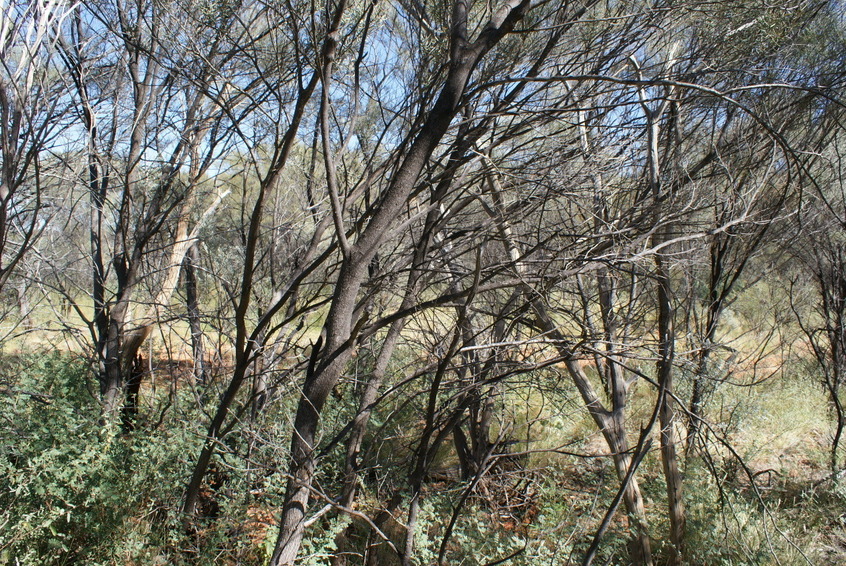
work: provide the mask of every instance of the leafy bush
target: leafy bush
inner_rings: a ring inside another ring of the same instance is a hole
[[[162,510],[174,508],[187,471],[185,459],[195,452],[192,436],[178,429],[123,435],[117,422],[103,422],[98,404],[92,394],[93,378],[87,365],[80,361],[58,355],[24,357],[3,361],[0,404],[0,496],[0,564],[112,564],[138,560],[149,564],[155,553],[149,539],[156,518],[162,519]]]

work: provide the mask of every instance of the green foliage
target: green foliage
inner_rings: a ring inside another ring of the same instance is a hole
[[[304,541],[300,559],[297,563],[306,566],[316,566],[328,564],[332,556],[336,555],[337,549],[336,537],[347,528],[351,521],[350,516],[335,516],[328,520],[324,526],[315,530],[315,533]],[[269,537],[269,542],[275,543],[276,537],[274,532],[274,537]]]
[[[26,563],[34,563],[52,555],[69,557],[54,562],[62,563],[80,555],[93,537],[110,537],[113,533],[101,531],[109,525],[120,525],[117,519],[127,495],[111,490],[112,482],[119,474],[109,453],[115,448],[113,426],[97,426],[96,412],[87,409],[93,404],[84,398],[85,367],[81,365],[48,358],[39,360],[23,360],[6,370],[8,375],[19,374],[2,398],[4,421],[0,431],[3,456],[0,463],[4,486],[1,494],[3,562],[11,562],[13,557]]]
[[[179,428],[123,435],[117,422],[102,422],[99,405],[89,390],[94,384],[89,368],[82,362],[58,355],[28,356],[4,362],[2,393],[0,397],[0,494],[0,564],[122,564],[130,560],[152,560],[150,539],[156,519],[161,521],[164,509],[175,507],[186,472],[186,460],[194,451],[194,436]]]
[[[765,511],[751,488],[744,489],[737,485],[724,485],[722,491],[713,476],[704,468],[690,466],[686,480],[690,491],[687,499],[688,525],[688,555],[691,566],[705,565],[750,566],[775,564],[790,565],[808,564],[801,548],[809,548],[801,524],[791,519],[798,509],[784,508],[770,501]],[[804,509],[802,521],[812,521],[816,512],[807,513],[812,509]]]

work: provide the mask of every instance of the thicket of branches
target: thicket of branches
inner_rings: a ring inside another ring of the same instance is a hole
[[[835,486],[843,467],[846,287],[844,260],[843,126],[846,49],[842,1],[802,0],[792,3],[621,0],[453,2],[186,0],[6,0],[0,27],[0,286],[7,369],[1,392],[8,409],[0,465],[8,474],[0,560],[72,560],[201,562],[231,551],[234,563],[442,564],[476,560],[528,560],[530,540],[544,541],[535,559],[557,564],[608,560],[641,565],[710,563],[692,547],[686,504],[708,485],[714,515],[731,506],[726,461],[739,469],[733,480],[769,517],[758,474],[732,449],[722,408],[711,403],[727,383],[754,388],[779,371],[762,372],[765,360],[796,358],[827,393],[818,420],[833,423],[827,480]],[[576,490],[591,512],[565,543],[555,529],[528,534],[558,489]],[[585,473],[583,483],[543,482],[538,466],[556,455]],[[603,446],[591,451],[548,423],[585,419]],[[775,299],[738,324],[734,302],[768,294]],[[27,358],[39,343],[65,352],[64,362]],[[485,510],[489,519],[475,541],[462,526]],[[610,462],[613,479],[591,480],[597,459]],[[56,500],[43,494],[46,477],[68,490]],[[482,543],[505,532],[507,542],[492,550]],[[644,487],[644,465],[657,471]],[[97,486],[83,496],[73,484]]]

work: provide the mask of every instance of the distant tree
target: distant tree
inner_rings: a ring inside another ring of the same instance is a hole
[[[51,207],[45,189],[53,184],[59,173],[55,167],[57,161],[49,159],[49,152],[58,150],[64,141],[62,137],[67,131],[70,104],[62,77],[57,72],[60,30],[77,9],[77,3],[54,0],[21,1],[13,0],[0,5],[0,290],[4,286],[47,225],[49,216],[44,213]]]

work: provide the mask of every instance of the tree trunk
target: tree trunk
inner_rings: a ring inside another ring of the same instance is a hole
[[[133,361],[126,384],[126,399],[121,411],[122,424],[124,432],[129,432],[135,429],[136,421],[139,411],[139,396],[142,379],[144,371],[144,361],[142,356],[138,355]]]
[[[183,263],[183,269],[186,299],[186,307],[191,335],[193,366],[193,374],[197,383],[203,384],[207,381],[203,335],[201,323],[198,294],[198,288],[196,271],[200,263],[198,242],[194,242],[187,251]]]
[[[600,293],[600,305],[608,348],[606,361],[608,388],[613,408],[609,412],[603,405],[585,373],[574,358],[567,341],[547,311],[546,305],[526,284],[520,288],[529,299],[530,306],[535,315],[538,327],[555,343],[561,357],[565,359],[565,366],[585,405],[610,450],[619,482],[625,482],[632,462],[625,431],[625,414],[627,387],[624,376],[618,366],[613,345],[616,340],[617,321],[614,311],[614,290],[611,281],[601,272],[598,278]],[[652,566],[653,560],[644,506],[636,476],[633,472],[624,490],[624,504],[634,527],[634,537],[629,545],[631,562],[637,566]],[[497,176],[491,167],[488,178],[497,214],[496,222],[504,243],[518,275],[522,275],[526,270],[522,260],[521,251],[505,215],[500,196],[501,190]],[[597,362],[597,371],[602,370]]]
[[[600,270],[597,279],[599,294],[600,309],[604,330],[606,346],[606,380],[610,394],[612,407],[607,424],[602,430],[613,456],[616,472],[620,483],[624,482],[632,462],[626,432],[626,414],[628,387],[625,376],[620,365],[616,349],[618,325],[616,309],[616,288],[614,279],[604,270]],[[634,564],[640,564],[647,566],[652,564],[652,553],[645,510],[636,475],[632,474],[624,492],[624,504],[630,521],[633,525],[634,538],[629,545],[631,558]]]
[[[724,263],[728,242],[723,243],[719,237],[715,235],[710,246],[710,270],[708,296],[708,303],[705,330],[700,347],[699,358],[694,376],[689,411],[689,417],[687,445],[689,451],[694,444],[700,433],[703,418],[704,404],[706,399],[710,357],[714,347],[714,341],[726,294],[725,290],[722,294],[718,287],[723,279],[725,268]]]
[[[634,565],[651,566],[653,562],[651,546],[644,504],[636,474],[632,475],[624,491],[623,500],[633,537],[629,544],[629,551],[630,559]],[[629,445],[625,434],[624,423],[614,415],[608,420],[608,424],[603,431],[603,435],[612,453],[612,457],[618,481],[624,482],[632,462]]]
[[[522,17],[529,4],[529,0],[513,1],[497,11],[477,41],[469,45],[465,37],[467,14],[461,11],[466,7],[460,2],[456,2],[451,63],[446,82],[433,108],[393,177],[371,219],[359,238],[346,252],[325,326],[326,344],[319,357],[315,370],[307,375],[297,413],[292,440],[288,482],[278,538],[270,566],[292,565],[299,551],[304,531],[304,521],[315,464],[313,452],[319,417],[328,396],[340,377],[351,355],[353,315],[358,292],[367,273],[367,266],[381,245],[415,185],[425,164],[446,132],[458,109],[471,73],[479,61]]]
[[[670,522],[670,541],[672,545],[669,566],[680,566],[684,556],[685,514],[682,491],[682,477],[680,473],[676,446],[674,402],[673,371],[675,337],[671,279],[665,248],[671,238],[671,223],[663,218],[661,213],[665,206],[672,203],[672,191],[665,195],[662,185],[659,146],[662,119],[673,98],[672,88],[668,88],[663,97],[652,103],[643,88],[638,89],[638,96],[646,119],[647,139],[647,180],[652,200],[653,236],[651,240],[654,249],[658,320],[658,356],[657,367],[659,390],[659,406],[660,439],[663,470],[667,487],[667,499]],[[666,70],[674,66],[675,54],[671,50],[666,63]],[[641,70],[637,62],[633,59],[637,75],[641,77]],[[651,109],[650,103],[657,105]]]
[[[658,270],[659,332],[658,382],[663,394],[659,417],[661,429],[660,439],[663,470],[667,486],[668,507],[670,522],[670,541],[672,545],[669,566],[680,566],[684,555],[685,525],[686,521],[682,490],[682,479],[678,461],[673,392],[673,367],[675,335],[673,325],[674,312],[671,300],[669,272],[660,253],[656,258]]]

